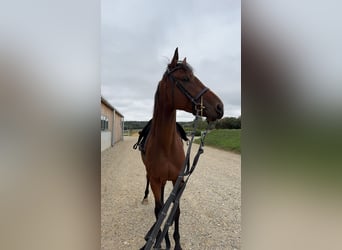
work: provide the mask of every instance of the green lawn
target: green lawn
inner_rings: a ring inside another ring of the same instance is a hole
[[[216,129],[209,132],[208,133],[205,139],[204,144],[206,146],[210,146],[228,151],[233,151],[239,153],[241,153],[240,142],[241,129]],[[195,142],[199,144],[199,139],[196,139]]]

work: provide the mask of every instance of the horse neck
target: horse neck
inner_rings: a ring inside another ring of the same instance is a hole
[[[169,104],[165,103],[166,98],[165,93],[157,91],[155,99],[153,118],[151,126],[151,131],[153,136],[157,138],[155,141],[162,148],[166,149],[170,149],[174,141],[176,130],[176,110]]]

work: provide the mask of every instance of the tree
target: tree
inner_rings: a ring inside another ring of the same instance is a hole
[[[216,129],[241,129],[241,116],[237,117],[239,118],[231,117],[227,117],[223,118],[218,121],[217,122],[215,126]]]

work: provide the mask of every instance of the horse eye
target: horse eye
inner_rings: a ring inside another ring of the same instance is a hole
[[[183,81],[190,81],[189,76],[188,78],[187,76],[183,78]]]

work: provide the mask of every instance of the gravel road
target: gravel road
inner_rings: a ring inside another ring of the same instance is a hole
[[[181,211],[180,224],[181,245],[184,250],[191,249],[226,249],[231,250],[240,249],[241,223],[241,155],[204,146],[204,152],[201,156],[196,169],[190,178],[180,202]],[[125,137],[123,141],[101,153],[102,166],[101,177],[101,250],[138,249],[145,244],[144,236],[155,220],[154,215],[154,201],[152,192],[150,192],[148,205],[141,205],[145,187],[145,168],[142,162],[139,151],[131,149],[138,137]],[[172,183],[167,183],[165,190],[165,201],[172,189]],[[173,236],[173,225],[169,231],[172,250],[174,245]],[[199,147],[194,143],[193,150],[193,156]]]

